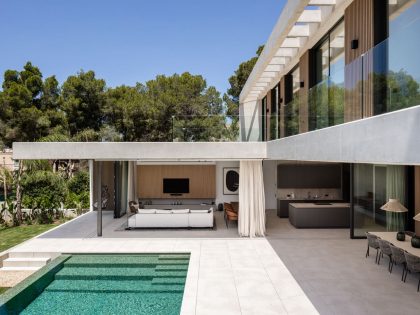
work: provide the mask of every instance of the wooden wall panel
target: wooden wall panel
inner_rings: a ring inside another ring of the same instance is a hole
[[[372,116],[374,111],[373,78],[372,74],[373,68],[373,61],[372,63],[373,54],[368,54],[364,60],[360,60],[360,56],[364,54],[374,47],[375,41],[374,6],[375,0],[355,0],[345,9],[345,62],[346,66],[345,77],[345,105],[344,116],[346,122]],[[352,40],[358,40],[358,49],[352,49],[351,45]]]
[[[162,199],[213,199],[216,195],[216,172],[215,165],[141,165],[137,167],[137,188],[139,198]],[[190,193],[179,196],[173,196],[163,193],[163,178],[189,178],[190,182]]]
[[[355,0],[345,9],[345,36],[346,40],[345,47],[345,64],[348,64],[362,55],[374,46],[374,0]],[[351,49],[351,40],[358,40],[358,49]]]
[[[416,166],[415,169],[415,215],[419,214],[420,212],[420,166]],[[420,235],[420,221],[415,221],[415,231],[417,235]]]

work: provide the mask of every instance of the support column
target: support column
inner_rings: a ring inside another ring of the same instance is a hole
[[[89,201],[90,206],[89,208],[90,212],[93,211],[94,197],[94,162],[93,160],[89,160],[88,162],[89,170]]]
[[[96,179],[96,183],[97,203],[97,236],[100,237],[102,236],[102,177],[102,162],[98,161],[100,162],[96,162],[97,175]]]

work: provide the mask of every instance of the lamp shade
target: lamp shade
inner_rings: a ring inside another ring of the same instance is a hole
[[[403,206],[399,201],[398,199],[389,199],[389,201],[384,205],[379,209],[381,209],[385,211],[392,212],[397,212],[395,213],[404,212],[408,212],[408,209]]]
[[[414,220],[419,221],[420,221],[420,213],[418,214],[414,217],[413,218]]]

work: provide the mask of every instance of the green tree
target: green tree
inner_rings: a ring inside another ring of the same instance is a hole
[[[259,46],[255,54],[257,55],[246,61],[241,63],[238,68],[234,73],[229,79],[230,86],[223,98],[227,106],[227,116],[239,116],[239,100],[240,94],[244,86],[256,63],[264,48],[264,46]]]
[[[104,105],[106,101],[105,96],[106,84],[104,80],[95,78],[95,72],[91,71],[86,72],[82,71],[74,76],[69,76],[62,86],[62,107],[66,115],[69,127],[70,135],[73,136],[86,129],[90,129],[95,131],[99,131],[102,125]]]

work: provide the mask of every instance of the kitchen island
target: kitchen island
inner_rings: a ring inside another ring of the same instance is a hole
[[[350,203],[322,202],[315,202],[313,203],[289,203],[289,220],[291,224],[297,228],[348,228],[350,225]]]

